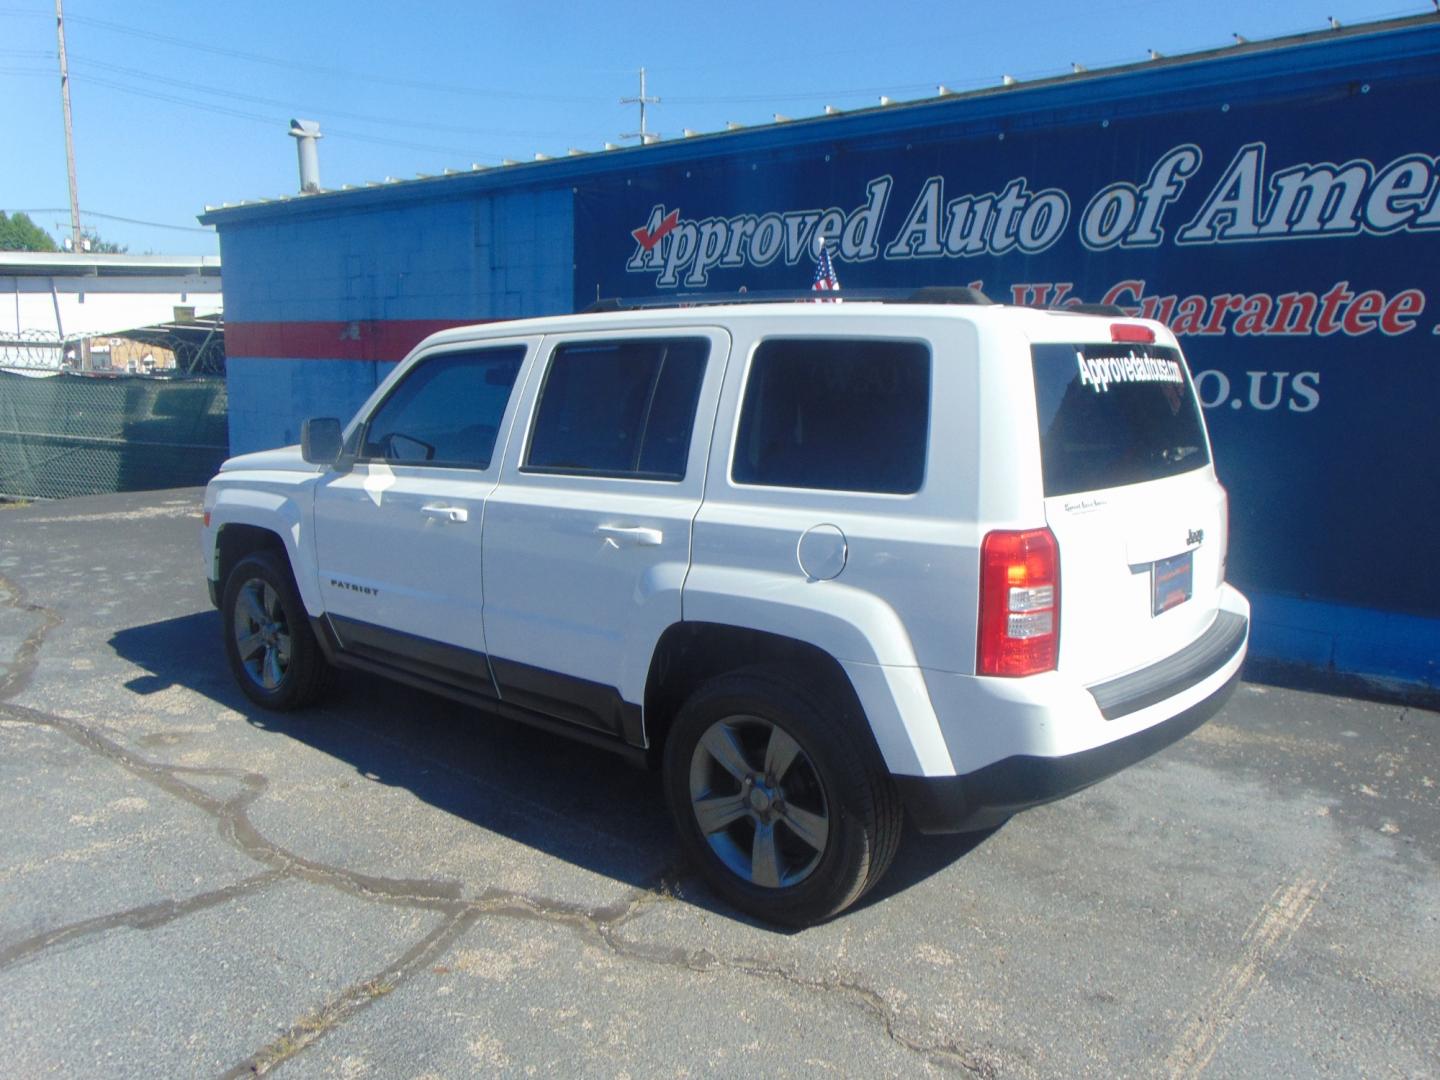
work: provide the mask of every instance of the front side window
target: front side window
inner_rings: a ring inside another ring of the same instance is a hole
[[[925,344],[882,340],[824,338],[765,340],[755,351],[743,401],[732,473],[735,483],[885,494],[910,494],[919,490],[924,480],[929,426],[931,357]]]
[[[566,343],[556,347],[538,403],[525,471],[676,481],[684,479],[698,400],[709,350],[706,339],[649,339]]]
[[[502,418],[526,351],[522,345],[432,355],[419,362],[385,399],[366,424],[359,457],[401,464],[487,469],[490,464]]]

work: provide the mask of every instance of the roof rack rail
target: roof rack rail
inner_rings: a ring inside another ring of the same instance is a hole
[[[893,303],[972,305],[988,305],[994,303],[977,288],[953,286],[926,286],[917,289],[901,288],[847,288],[827,291],[803,290],[679,293],[663,296],[632,298],[616,297],[599,299],[582,310],[586,314],[657,308],[847,300]]]
[[[915,303],[969,305],[990,305],[994,302],[979,289],[971,286],[925,286],[916,290],[908,297],[908,301]]]
[[[1051,310],[1081,314],[1117,317],[1132,317],[1120,305],[1101,303],[1078,303],[1051,309]]]

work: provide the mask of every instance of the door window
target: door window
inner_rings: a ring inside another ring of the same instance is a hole
[[[501,421],[526,350],[522,344],[488,349],[437,354],[421,360],[397,385],[368,420],[361,443],[360,459],[417,465],[485,469],[490,466]]]
[[[647,339],[565,343],[556,347],[540,397],[524,470],[530,472],[578,474],[670,481],[684,480],[695,416],[709,348],[707,339]]]

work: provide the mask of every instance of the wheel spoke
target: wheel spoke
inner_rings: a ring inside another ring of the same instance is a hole
[[[708,835],[718,832],[746,815],[748,807],[744,797],[740,795],[733,795],[697,800],[692,804],[696,819],[703,833]]]
[[[787,804],[779,815],[787,826],[799,839],[818,852],[823,852],[828,836],[828,817]]]
[[[753,770],[745,759],[734,733],[728,725],[718,722],[706,732],[701,741],[709,755],[738,781],[752,774]]]
[[[242,590],[238,598],[239,604],[242,608],[245,616],[256,626],[263,626],[268,620],[256,596],[256,589],[251,585],[247,584]]]
[[[278,651],[274,648],[269,648],[266,653],[262,670],[263,682],[267,689],[274,689],[279,686],[284,674],[279,662]]]
[[[264,648],[264,642],[261,634],[257,632],[249,634],[237,641],[236,645],[238,654],[243,660],[249,660],[260,650]]]
[[[778,851],[773,823],[757,823],[752,850],[751,880],[758,885],[775,888],[781,885],[781,876]]]
[[[275,651],[277,652],[280,663],[287,667],[291,658],[292,642],[291,636],[286,633],[277,633],[275,640]]]
[[[263,605],[267,618],[271,621],[279,621],[281,616],[278,593],[270,585],[266,584],[263,589]]]
[[[770,777],[772,782],[780,783],[801,750],[797,742],[782,729],[777,726],[772,728],[765,755],[764,771]]]

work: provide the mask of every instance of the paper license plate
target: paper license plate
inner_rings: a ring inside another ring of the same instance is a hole
[[[1180,555],[1157,561],[1152,566],[1152,618],[1184,602],[1191,597],[1193,585],[1193,551]]]

